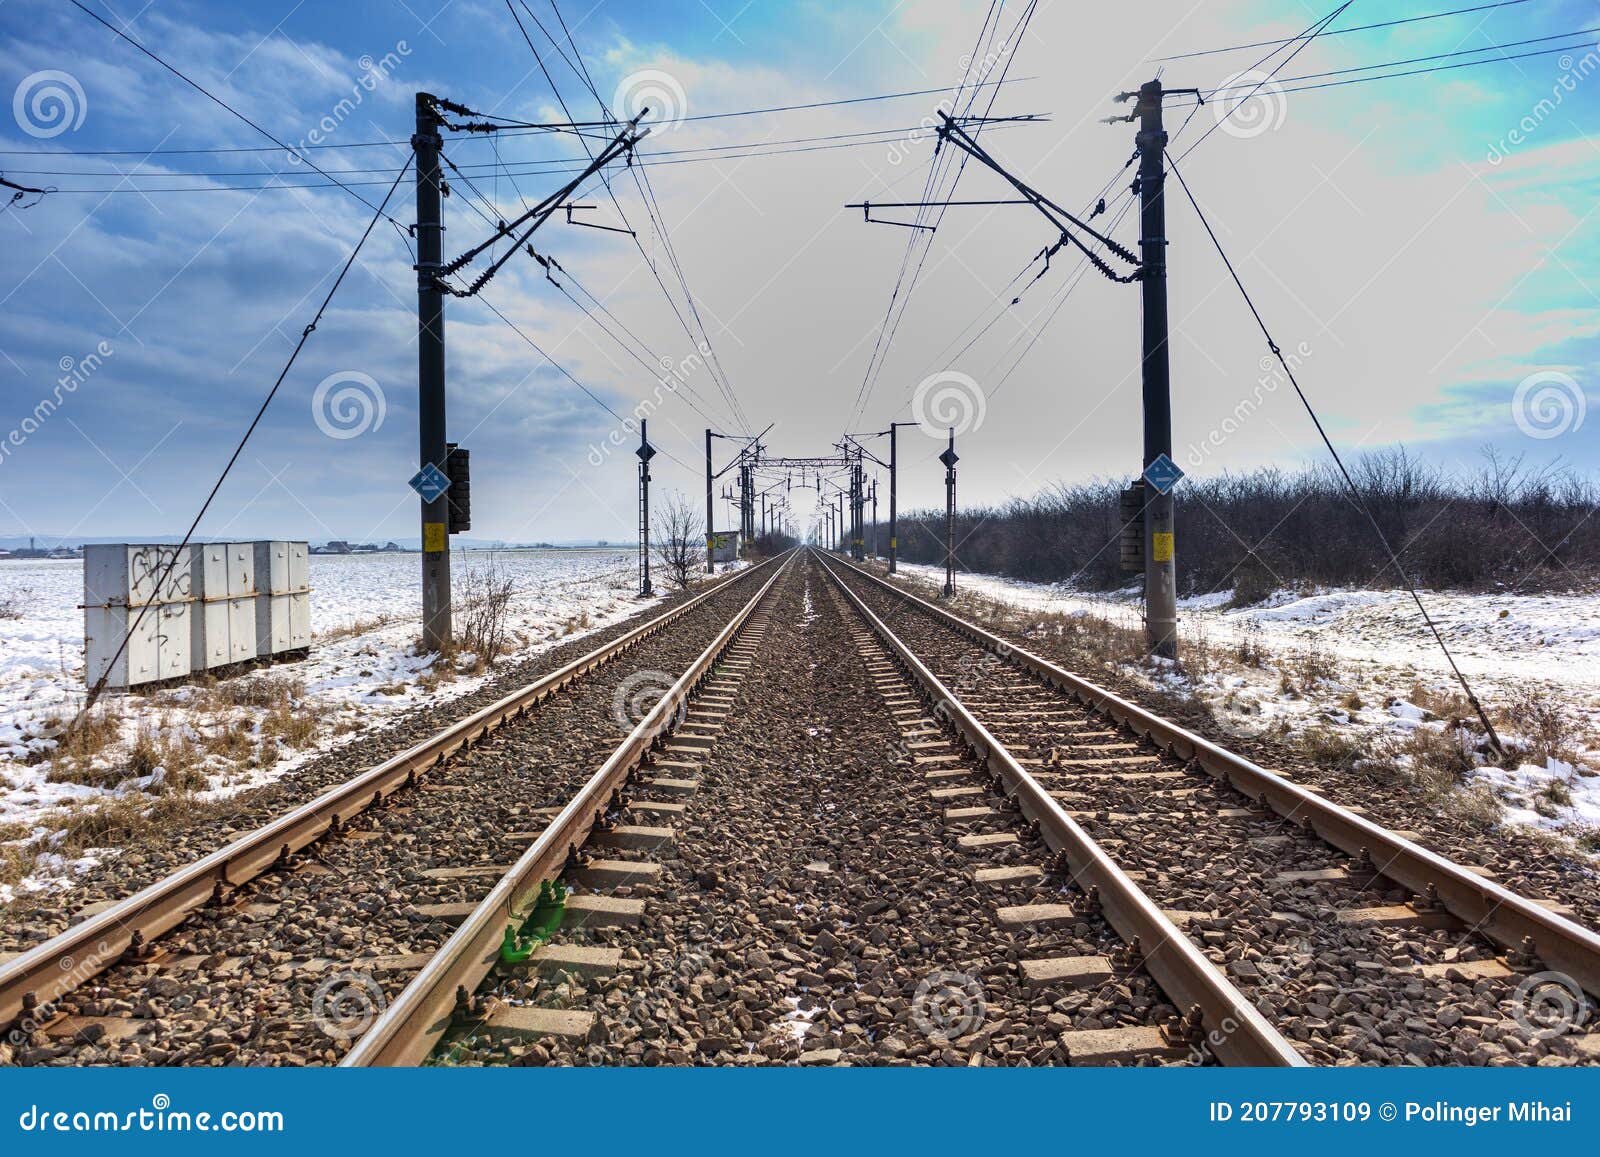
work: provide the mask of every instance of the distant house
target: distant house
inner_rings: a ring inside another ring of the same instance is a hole
[[[352,548],[348,542],[341,540],[331,540],[324,546],[312,549],[311,553],[335,555],[343,555],[352,553]]]
[[[392,541],[389,541],[380,549],[384,552],[396,553],[403,552],[404,548]]]
[[[5,549],[0,549],[0,558],[9,558],[13,557],[12,552]]]

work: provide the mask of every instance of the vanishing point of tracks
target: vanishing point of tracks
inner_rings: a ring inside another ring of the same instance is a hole
[[[1570,1064],[1600,1061],[1591,997],[1600,991],[1600,937],[1559,911],[1209,743],[845,562],[807,550],[749,570],[0,967],[0,1017],[17,1063],[231,1064],[584,1063]]]

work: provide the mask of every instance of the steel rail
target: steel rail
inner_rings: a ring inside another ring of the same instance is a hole
[[[532,907],[542,881],[555,878],[603,817],[616,790],[620,789],[651,748],[663,742],[672,717],[702,683],[793,560],[791,551],[780,566],[630,733],[373,1024],[341,1062],[342,1067],[417,1065],[424,1061],[452,1021],[456,1010],[496,964],[507,923]]]
[[[1143,965],[1168,997],[1184,1014],[1199,1007],[1204,1040],[1195,1043],[1228,1065],[1304,1067],[1309,1063],[1067,813],[1005,747],[834,571],[834,559],[823,558],[830,577],[935,704],[934,713],[949,720],[1029,820],[1036,822],[1047,846],[1066,857],[1071,876],[1086,894],[1094,887],[1103,917],[1130,946],[1137,940]]]
[[[434,735],[154,883],[38,945],[0,967],[0,1027],[37,1014],[38,1010],[178,925],[221,890],[248,882],[348,821],[501,726],[516,719],[568,685],[668,627],[759,565],[690,599],[470,715]]]
[[[861,568],[843,562],[851,570],[1096,711],[1121,724],[1177,758],[1190,762],[1291,822],[1298,823],[1364,865],[1421,896],[1435,896],[1444,909],[1468,926],[1525,959],[1533,958],[1565,974],[1591,994],[1600,997],[1600,933],[1528,899],[1218,745],[1156,715],[1000,637]]]

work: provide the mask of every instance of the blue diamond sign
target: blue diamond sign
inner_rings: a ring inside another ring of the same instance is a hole
[[[408,484],[426,501],[430,503],[434,502],[448,490],[451,484],[449,479],[434,463],[429,463],[410,479]]]
[[[1144,479],[1162,495],[1169,494],[1185,473],[1164,452],[1148,465],[1143,474]]]

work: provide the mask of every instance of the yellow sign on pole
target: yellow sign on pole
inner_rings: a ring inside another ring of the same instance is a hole
[[[447,544],[448,538],[445,523],[435,522],[428,522],[423,525],[423,551],[428,552],[443,552],[448,549]]]
[[[1172,562],[1174,554],[1174,534],[1170,532],[1157,532],[1152,534],[1152,543],[1153,561],[1160,563]]]

